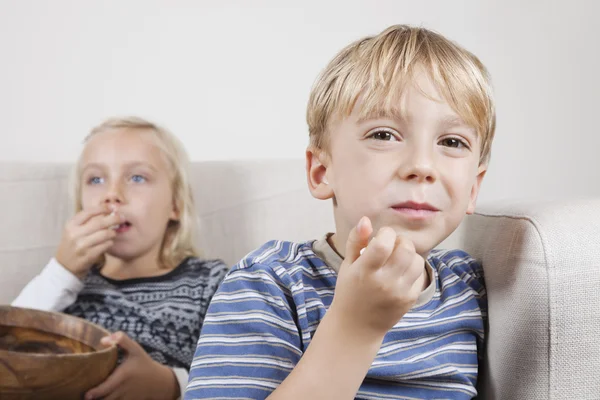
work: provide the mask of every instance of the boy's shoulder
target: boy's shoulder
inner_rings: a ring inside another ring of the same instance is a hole
[[[278,303],[277,298],[283,296],[291,298],[299,294],[303,300],[307,296],[311,298],[319,297],[324,293],[332,295],[335,284],[335,271],[328,267],[322,259],[314,252],[313,247],[314,240],[303,242],[296,242],[281,240],[270,240],[249,253],[230,269],[221,288],[221,292],[234,293],[238,294],[249,290],[256,292],[261,296],[267,296],[274,302]],[[295,308],[300,303],[295,303]],[[291,304],[285,307],[290,308]]]
[[[242,260],[231,269],[232,271],[239,270],[262,269],[274,270],[277,269],[287,269],[296,266],[305,266],[313,262],[317,257],[312,248],[313,241],[299,242],[294,242],[282,240],[271,240],[247,254]]]
[[[474,278],[483,283],[483,268],[480,262],[465,251],[458,249],[447,250],[443,249],[433,249],[430,253],[427,259],[432,267],[441,275],[454,274],[464,279],[469,278]]]
[[[314,240],[302,242],[296,242],[281,240],[271,240],[249,253],[230,270],[229,275],[246,276],[260,275],[273,281],[277,281],[286,286],[290,286],[306,278],[316,282],[329,277],[333,272],[318,255],[314,253],[313,246]]]

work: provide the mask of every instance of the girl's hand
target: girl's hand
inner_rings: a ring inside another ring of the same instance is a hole
[[[102,339],[102,343],[106,345],[116,344],[126,352],[125,359],[102,384],[88,391],[85,396],[85,400],[98,399],[114,400],[121,399],[126,400],[130,399],[151,400],[168,400],[177,399],[180,395],[179,385],[172,369],[152,360],[142,347],[122,332],[117,332]]]
[[[112,246],[116,233],[111,227],[118,225],[121,221],[119,214],[110,209],[107,205],[102,205],[88,210],[84,210],[75,215],[66,225],[55,257],[58,262],[63,266],[81,279],[84,277],[97,259]]]

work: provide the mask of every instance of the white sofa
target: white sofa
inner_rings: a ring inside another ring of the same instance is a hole
[[[480,382],[481,399],[600,399],[600,198],[556,203],[528,203],[480,207],[477,214],[466,219],[458,231],[441,245],[463,248],[482,261],[486,276],[490,318],[486,359]],[[193,164],[193,180],[202,233],[199,244],[206,257],[218,257],[232,265],[248,252],[269,239],[305,240],[319,237],[334,227],[330,204],[312,199],[306,187],[303,160],[266,160],[262,161],[206,162]],[[6,163],[0,165],[0,304],[9,303],[26,283],[45,265],[58,243],[64,223],[71,215],[72,208],[68,201],[67,184],[70,166],[65,164]]]

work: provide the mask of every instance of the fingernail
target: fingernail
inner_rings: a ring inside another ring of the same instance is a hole
[[[361,230],[364,226],[366,223],[366,218],[364,215],[359,221],[357,225],[357,230]]]
[[[111,334],[111,335],[103,337],[100,341],[106,344],[114,344],[116,340],[116,339],[114,335],[115,334]]]

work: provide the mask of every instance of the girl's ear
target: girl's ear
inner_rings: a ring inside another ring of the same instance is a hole
[[[171,214],[170,219],[174,221],[179,221],[181,213],[180,212],[181,208],[182,210],[182,205],[178,204],[177,200],[175,199],[174,198],[172,204],[173,202],[172,210]]]

